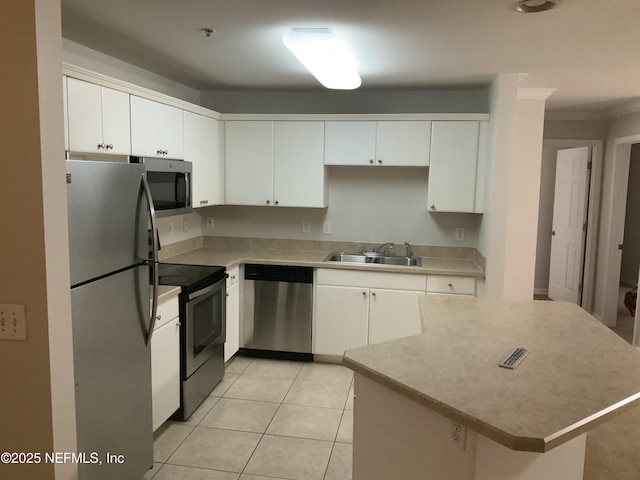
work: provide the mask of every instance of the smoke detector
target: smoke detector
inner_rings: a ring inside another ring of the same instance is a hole
[[[517,12],[528,13],[538,13],[547,11],[557,7],[561,0],[522,0],[517,3],[516,8]]]

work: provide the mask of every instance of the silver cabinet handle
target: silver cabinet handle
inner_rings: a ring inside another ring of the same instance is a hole
[[[378,159],[378,164],[382,164],[383,163],[382,159]]]
[[[374,160],[373,159],[369,159],[369,163],[372,164],[374,163]]]
[[[162,155],[162,150],[157,150],[157,155]]]
[[[98,149],[105,149],[106,147],[107,146],[103,143],[97,145]]]
[[[374,292],[372,292],[372,296],[375,297],[376,297],[376,293]]]
[[[270,200],[267,200],[266,203],[268,206],[270,204]]]
[[[232,280],[236,278],[236,276],[235,275],[231,275],[231,277],[230,277]]]
[[[451,288],[453,288],[453,284],[451,283],[450,283],[447,285]]]
[[[274,205],[278,205],[279,203],[280,202],[276,200],[274,203],[276,204]]]
[[[158,315],[155,317],[157,321],[161,320],[161,315]]]
[[[108,144],[107,147],[107,149],[112,149],[114,148],[113,145],[114,144]]]
[[[368,295],[367,294],[367,293],[363,291],[362,294],[364,296]]]
[[[430,209],[435,210],[435,205],[431,205],[430,208]]]

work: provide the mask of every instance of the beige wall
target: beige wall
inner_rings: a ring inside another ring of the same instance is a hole
[[[490,89],[490,141],[491,149],[488,156],[486,171],[485,206],[480,228],[478,248],[487,260],[486,265],[485,293],[486,297],[502,297],[504,288],[504,272],[506,267],[507,221],[510,162],[513,154],[514,142],[514,121],[516,113],[518,74],[499,74],[492,83]]]
[[[27,342],[3,341],[0,345],[0,372],[3,407],[0,414],[0,444],[3,450],[19,452],[49,452],[75,449],[75,430],[72,356],[69,348],[71,340],[65,172],[62,121],[60,3],[55,0],[0,2],[0,49],[4,63],[1,75],[2,97],[0,119],[1,144],[4,156],[0,208],[3,227],[0,236],[0,269],[4,277],[0,285],[0,303],[26,305]],[[43,463],[37,465],[0,465],[0,478],[28,479],[54,479],[54,465]],[[74,466],[56,467],[56,478],[74,478]]]
[[[406,241],[415,244],[476,247],[481,216],[473,214],[430,214],[427,207],[428,169],[417,167],[408,168],[358,167],[329,167],[329,177],[328,208],[235,207],[231,206],[211,207],[199,210],[204,219],[208,216],[214,217],[214,229],[202,228],[205,235],[343,241],[381,243],[389,241],[401,244]],[[455,241],[455,227],[465,227],[465,241]],[[331,220],[332,235],[324,235],[321,228],[325,220]],[[302,233],[302,221],[311,221],[311,233]]]

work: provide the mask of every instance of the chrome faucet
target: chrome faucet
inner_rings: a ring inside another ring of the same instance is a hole
[[[394,243],[392,242],[387,242],[375,248],[374,247],[374,252],[378,253],[382,253],[383,255],[388,256],[389,254],[389,249],[394,247]]]
[[[411,257],[413,256],[413,252],[412,252],[410,243],[408,242],[404,242],[404,243],[406,250],[406,257]]]

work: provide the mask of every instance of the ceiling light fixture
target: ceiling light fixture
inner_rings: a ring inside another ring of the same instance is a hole
[[[516,11],[524,13],[538,13],[547,11],[557,7],[561,0],[520,0],[516,6]]]
[[[211,38],[213,34],[217,33],[216,32],[214,29],[208,28],[201,28],[200,30],[204,33],[206,38]]]
[[[362,82],[355,67],[356,62],[346,43],[326,28],[296,28],[286,33],[283,37],[283,43],[323,86],[330,89],[350,90],[358,88]]]

